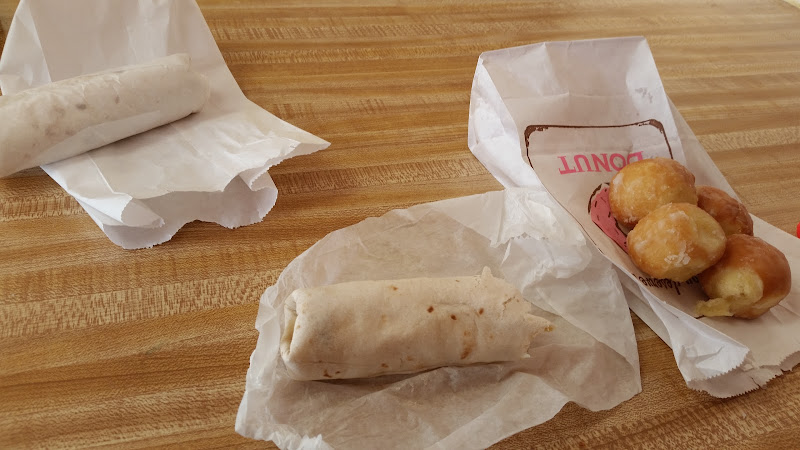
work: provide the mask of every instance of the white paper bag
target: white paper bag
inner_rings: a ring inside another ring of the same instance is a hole
[[[569,400],[593,411],[609,409],[641,391],[638,355],[628,308],[613,266],[586,241],[579,228],[543,189],[520,188],[424,204],[387,213],[329,234],[290,263],[273,286],[269,287],[261,298],[256,326],[260,333],[247,375],[246,389],[236,420],[236,431],[247,437],[274,441],[280,448],[484,448],[515,433],[551,419]],[[283,300],[295,289],[350,281],[476,275],[485,267],[518,288],[534,306],[534,313],[554,322],[554,331],[537,336],[529,350],[530,358],[515,362],[441,368],[416,374],[336,381],[291,381],[278,351],[283,322]]]
[[[627,256],[625,234],[619,229],[608,207],[607,187],[614,174],[628,163],[657,156],[671,158],[687,166],[695,174],[698,185],[713,185],[736,197],[731,188],[666,95],[645,39],[637,37],[613,39],[545,43],[488,52],[480,55],[473,83],[469,123],[469,148],[504,186],[544,186],[580,225],[595,246],[620,269],[622,283],[637,296],[631,299],[631,308],[656,331],[673,350],[679,368],[688,385],[719,397],[733,396],[757,388],[794,365],[800,356],[800,289],[795,276],[791,294],[762,318],[750,321],[731,318],[693,318],[695,303],[706,298],[695,278],[684,283],[654,279],[641,272]],[[800,241],[754,217],[755,234],[784,251],[795,274],[800,274]]]
[[[194,220],[213,221],[230,228],[256,223],[262,219],[276,202],[277,190],[266,170],[286,159],[326,148],[329,143],[283,121],[246,99],[230,72],[196,3],[192,0],[22,0],[13,19],[0,63],[0,89],[6,94],[70,77],[148,61],[176,53],[189,53],[194,68],[208,78],[211,86],[211,97],[203,110],[186,118],[78,156],[43,166],[44,170],[79,202],[112,241],[125,248],[149,247],[168,240],[186,223]]]

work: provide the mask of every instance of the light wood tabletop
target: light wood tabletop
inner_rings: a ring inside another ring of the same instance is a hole
[[[198,3],[225,59],[246,96],[272,113],[333,143],[328,150],[289,160],[270,170],[280,193],[275,207],[261,223],[233,230],[198,221],[184,226],[171,241],[151,249],[126,251],[111,243],[75,201],[37,167],[0,180],[0,448],[111,446],[115,447],[260,448],[271,445],[236,435],[234,423],[257,333],[254,327],[259,297],[293,258],[330,232],[397,208],[502,188],[467,149],[467,123],[471,83],[478,56],[483,51],[544,41],[638,35],[647,37],[667,92],[750,212],[793,235],[800,217],[800,8],[778,0],[593,0],[556,2],[386,0],[309,2],[305,1],[202,0]],[[800,372],[791,372],[770,382],[767,388],[724,401],[686,388],[669,348],[634,315],[643,384],[642,393],[609,411],[591,412],[569,403],[553,420],[498,442],[496,448],[617,447],[644,448],[796,448],[800,443]],[[17,1],[0,0],[0,40],[6,36]]]

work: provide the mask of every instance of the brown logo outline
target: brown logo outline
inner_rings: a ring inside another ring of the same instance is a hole
[[[530,136],[535,132],[545,131],[550,128],[585,129],[592,128],[621,128],[635,126],[652,126],[657,129],[664,138],[671,159],[674,159],[670,144],[663,125],[660,121],[653,119],[627,124],[617,125],[531,125],[527,126],[524,132],[524,136],[526,149],[526,157],[531,168],[535,170],[530,157]]]

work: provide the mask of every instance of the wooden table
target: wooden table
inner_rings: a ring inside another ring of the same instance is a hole
[[[280,192],[276,207],[262,223],[231,231],[214,224],[192,222],[169,242],[148,250],[124,251],[110,242],[75,201],[37,167],[0,181],[0,448],[108,445],[119,447],[262,448],[265,444],[235,434],[234,421],[256,335],[254,324],[259,296],[292,259],[327,233],[395,208],[502,188],[468,150],[466,143],[470,86],[478,55],[483,51],[542,41],[633,35],[647,36],[668,94],[752,213],[794,235],[800,210],[800,10],[778,0],[663,0],[542,2],[478,1],[435,3],[422,0],[361,2],[249,1],[201,0],[200,7],[233,74],[248,97],[282,118],[333,143],[328,150],[287,161],[270,171]],[[565,447],[796,447],[800,444],[800,373],[794,371],[771,382],[767,388],[725,401],[686,388],[670,349],[635,316],[644,392],[609,411],[592,413],[570,403],[551,421],[501,441],[496,448]],[[17,1],[0,0],[0,36],[6,35]]]

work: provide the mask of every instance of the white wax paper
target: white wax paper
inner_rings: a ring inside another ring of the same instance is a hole
[[[569,211],[598,249],[619,268],[621,281],[635,296],[629,296],[630,306],[673,350],[678,366],[688,386],[721,398],[737,395],[765,385],[768,380],[793,367],[800,359],[800,241],[754,217],[756,235],[785,252],[795,275],[790,295],[761,318],[751,321],[732,318],[693,318],[695,303],[706,298],[696,279],[683,283],[652,279],[634,266],[623,247],[625,239],[601,198],[605,188],[615,173],[629,162],[656,156],[672,158],[688,167],[695,174],[697,183],[719,187],[735,197],[734,192],[667,97],[648,46],[642,37],[582,41],[552,42],[487,52],[480,56],[473,83],[469,123],[469,148],[505,187],[543,186]]]
[[[236,421],[236,430],[246,437],[274,441],[280,448],[484,448],[510,435],[551,419],[569,400],[593,411],[611,408],[641,391],[636,344],[627,304],[615,270],[584,237],[580,229],[543,189],[518,188],[420,205],[404,210],[396,210],[329,234],[290,263],[273,286],[269,287],[261,298],[256,326],[260,333],[247,375],[245,392]],[[484,266],[520,289],[537,314],[553,322],[556,330],[536,337],[529,350],[531,358],[516,362],[441,368],[417,374],[352,380],[322,381],[291,381],[278,351],[283,321],[283,301],[294,289],[349,281],[477,275]]]
[[[203,110],[186,118],[81,155],[44,166],[44,170],[78,201],[113,242],[125,248],[148,247],[168,240],[186,223],[196,219],[215,222],[230,228],[259,222],[276,202],[277,190],[266,170],[290,157],[310,153],[328,147],[328,143],[279,119],[245,98],[230,72],[196,3],[188,0],[21,0],[11,25],[0,64],[0,88],[6,95],[53,81],[131,64],[142,63],[175,53],[188,53],[196,70],[209,78],[212,95]]]

